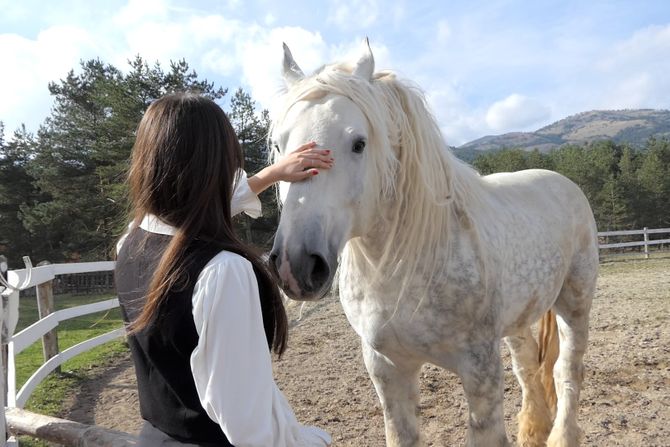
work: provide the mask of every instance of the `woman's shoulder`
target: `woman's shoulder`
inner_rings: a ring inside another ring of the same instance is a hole
[[[254,300],[249,299],[255,294],[257,281],[251,264],[247,259],[240,255],[223,249],[208,262],[200,273],[196,281],[192,298],[193,312],[197,322],[211,317],[220,312],[236,311]]]
[[[253,273],[253,268],[251,262],[239,254],[226,250],[222,250],[215,254],[204,267],[203,272],[207,271],[224,269],[227,270],[232,270],[239,273]]]

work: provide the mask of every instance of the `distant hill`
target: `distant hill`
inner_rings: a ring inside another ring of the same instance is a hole
[[[582,144],[599,140],[611,140],[622,143],[628,143],[634,146],[642,146],[650,136],[670,138],[670,111],[666,110],[639,109],[639,110],[592,111],[577,114],[566,118],[533,132],[515,132],[492,136],[486,136],[452,149],[458,156],[467,160],[472,160],[478,152],[496,150],[504,148],[521,148],[525,150],[531,150],[536,149],[545,152],[565,144]]]

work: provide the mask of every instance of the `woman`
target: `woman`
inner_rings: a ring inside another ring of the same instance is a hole
[[[328,168],[333,164],[328,151],[316,149],[314,143],[306,144],[280,162],[247,179],[242,170],[243,156],[236,136],[224,112],[211,100],[192,94],[172,94],[159,99],[149,107],[138,126],[129,175],[130,192],[134,219],[126,236],[119,242],[116,275],[117,290],[124,318],[129,324],[129,341],[137,375],[141,414],[146,421],[140,435],[140,445],[153,446],[184,445],[211,446],[328,446],[331,440],[327,433],[317,428],[301,426],[272,378],[270,348],[280,355],[286,347],[287,319],[278,289],[260,257],[236,238],[230,216],[243,210],[258,216],[261,207],[256,195],[276,181],[299,181],[319,173],[317,168]]]

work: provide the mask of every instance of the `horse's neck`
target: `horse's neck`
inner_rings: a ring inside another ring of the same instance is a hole
[[[370,227],[373,229],[368,233],[349,242],[345,248],[349,253],[348,259],[351,268],[355,268],[363,273],[368,273],[379,272],[383,260],[384,250],[389,243],[396,243],[401,244],[399,240],[389,241],[388,237],[390,224],[388,216],[381,212]],[[388,265],[382,273],[386,274],[401,275],[405,272],[402,265],[394,264],[396,265]],[[422,249],[425,250],[442,251],[446,253],[448,248],[446,244],[440,245],[431,241],[430,245]],[[449,231],[455,234],[461,234],[460,223],[453,220],[453,226],[450,228],[444,228],[440,231]],[[451,209],[444,212],[452,212]]]

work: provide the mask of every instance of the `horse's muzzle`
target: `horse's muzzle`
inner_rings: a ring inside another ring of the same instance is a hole
[[[281,286],[290,298],[297,300],[317,300],[323,298],[330,289],[332,283],[334,270],[326,255],[313,250],[288,250],[282,247],[276,241],[269,259],[270,263],[280,279]]]

